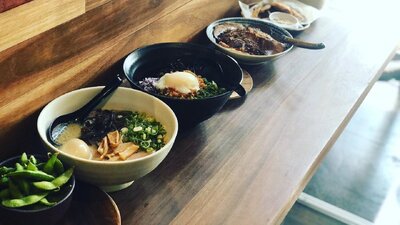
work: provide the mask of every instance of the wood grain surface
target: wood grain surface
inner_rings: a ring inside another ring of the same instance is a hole
[[[85,6],[86,12],[102,5],[107,3],[111,1],[112,0],[86,0],[86,4]]]
[[[85,0],[35,0],[0,14],[0,27],[1,25],[0,34],[0,52],[17,44],[50,29],[81,15],[85,12]]]
[[[222,0],[217,2],[210,0],[166,0],[162,1],[128,0],[115,0],[91,10],[76,19],[45,32],[4,51],[0,52],[0,69],[2,78],[0,82],[0,145],[5,147],[0,152],[0,158],[4,158],[16,151],[26,151],[32,144],[28,142],[14,142],[21,137],[30,140],[37,140],[35,121],[39,111],[43,106],[56,97],[69,91],[82,87],[97,84],[103,84],[112,73],[106,72],[113,64],[138,47],[148,44],[162,42],[189,41],[215,19],[238,13],[238,7],[235,0]],[[208,5],[212,8],[203,7]]]
[[[32,0],[0,0],[0,13],[5,11],[16,7],[26,3]]]

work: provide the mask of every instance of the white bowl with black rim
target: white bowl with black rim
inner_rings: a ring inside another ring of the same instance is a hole
[[[290,44],[284,44],[284,50],[281,52],[273,54],[261,55],[255,55],[247,53],[231,48],[225,47],[219,44],[217,40],[218,36],[214,33],[216,27],[225,23],[235,23],[251,27],[256,28],[269,35],[273,37],[277,35],[282,36],[286,36],[292,38],[292,36],[289,32],[284,29],[277,26],[270,22],[258,19],[250,19],[239,17],[234,17],[230,18],[226,18],[215,21],[208,26],[206,30],[207,36],[212,43],[220,50],[236,59],[239,63],[251,65],[264,63],[269,61],[274,60],[288,53],[294,46]]]

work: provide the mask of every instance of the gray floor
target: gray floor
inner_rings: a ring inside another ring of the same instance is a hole
[[[366,219],[372,222],[376,219],[378,212],[385,210],[391,210],[382,206],[390,188],[400,176],[400,82],[393,80],[377,82],[344,131],[328,154],[307,186],[304,192]],[[300,204],[295,203],[282,225],[300,225],[304,224],[311,225],[335,225],[342,224]],[[399,197],[396,202],[400,204]]]

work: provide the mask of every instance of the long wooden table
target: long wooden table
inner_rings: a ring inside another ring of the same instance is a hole
[[[400,36],[394,13],[395,7],[383,1],[352,1],[330,1],[319,19],[307,30],[297,36],[302,39],[312,41],[323,41],[326,45],[326,50],[314,51],[297,48],[278,60],[256,67],[245,66],[254,79],[254,89],[243,99],[230,101],[218,114],[191,130],[180,133],[171,152],[158,168],[148,175],[134,182],[132,186],[124,190],[111,194],[120,208],[123,224],[279,224],[292,206],[322,160],[393,55]]]

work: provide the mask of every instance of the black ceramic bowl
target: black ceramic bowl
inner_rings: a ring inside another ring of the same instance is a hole
[[[60,197],[57,203],[50,207],[45,207],[38,209],[33,209],[11,208],[5,207],[0,203],[0,211],[1,225],[6,225],[10,224],[17,225],[27,224],[32,225],[53,225],[58,223],[66,213],[71,203],[72,198],[72,194],[75,187],[75,179],[73,175],[68,183],[63,186],[60,190]],[[0,167],[5,166],[15,166],[15,163],[18,162],[21,156],[17,156],[6,160],[0,163]],[[42,162],[47,160],[47,157],[42,155],[35,155],[36,159]]]
[[[233,91],[235,91],[242,96],[246,93],[240,84],[242,77],[242,70],[236,61],[232,58],[216,50],[195,44],[183,43],[160,43],[140,48],[128,55],[124,62],[123,68],[126,76],[132,87],[141,90],[159,98],[171,107],[178,119],[180,128],[190,128],[209,118],[219,111],[229,98]],[[223,87],[227,90],[219,95],[202,99],[181,99],[169,97],[144,90],[139,84],[139,81],[146,77],[158,77],[162,76],[164,72],[180,71],[188,69],[203,77],[216,82],[219,87]]]

